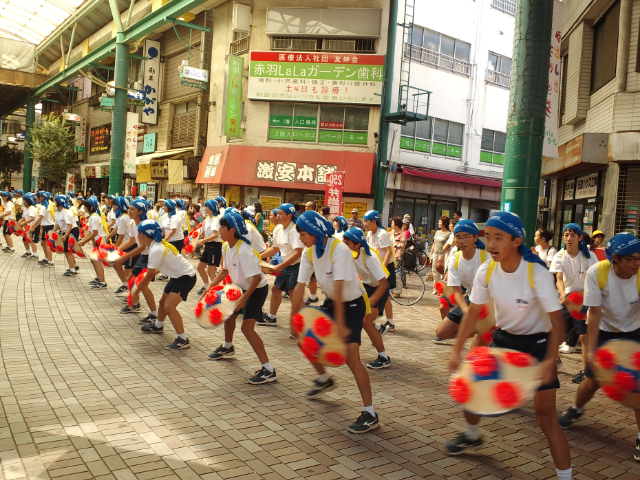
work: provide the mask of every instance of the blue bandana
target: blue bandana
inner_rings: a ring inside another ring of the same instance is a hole
[[[140,220],[143,221],[147,219],[146,213],[148,209],[148,207],[147,203],[143,200],[135,200],[130,204],[140,212]]]
[[[275,209],[272,209],[271,213],[274,215],[277,215],[280,210],[277,208],[273,208]]]
[[[214,200],[218,203],[219,207],[225,208],[227,207],[227,203],[225,198],[221,196],[217,196]]]
[[[250,242],[246,236],[248,234],[248,230],[243,218],[239,212],[235,209],[227,209],[221,220],[225,220],[229,227],[235,229],[240,239],[250,245]]]
[[[115,202],[116,208],[115,213],[118,218],[129,208],[129,203],[125,197],[116,197]]]
[[[586,258],[590,258],[591,256],[590,252],[589,247],[586,241],[583,237],[584,233],[579,225],[575,223],[567,223],[563,228],[563,233],[567,231],[572,231],[581,237],[578,248],[581,252]]]
[[[177,199],[176,201],[175,199],[176,206],[182,210],[185,210],[186,206],[185,201],[181,199]]]
[[[491,216],[484,226],[497,228],[511,235],[516,238],[525,238],[525,230],[521,220],[518,216],[510,212],[498,211]],[[538,263],[546,268],[548,267],[545,262],[536,255],[534,254],[522,243],[519,248],[519,252],[525,261],[532,263]]]
[[[621,233],[617,234],[607,242],[606,255],[609,260],[612,260],[614,255],[627,256],[640,252],[640,239],[629,233]]]
[[[209,199],[211,200],[207,200],[204,204],[204,206],[210,210],[213,214],[215,216],[219,215],[219,210],[218,206],[217,201]]]
[[[360,228],[356,227],[350,227],[344,234],[343,238],[347,239],[357,244],[361,245],[364,250],[367,256],[371,256],[371,252],[364,233]]]
[[[143,220],[138,226],[138,231],[141,233],[157,242],[161,242],[163,238],[163,234],[162,229],[156,221],[152,220]]]
[[[375,221],[378,226],[378,227],[382,227],[382,222],[380,214],[377,210],[368,210],[364,215],[363,219],[367,221]]]
[[[342,232],[346,231],[349,227],[348,226],[348,222],[344,216],[337,216],[333,219],[337,222],[339,229],[338,227],[338,232]]]
[[[326,238],[333,236],[334,230],[332,223],[327,220],[318,213],[314,211],[304,211],[296,221],[296,224],[299,229],[315,237],[316,239],[315,245],[317,258],[321,258],[325,249],[324,243]]]
[[[39,203],[43,205],[44,207],[48,207],[48,201],[49,197],[48,193],[43,191],[40,191],[36,193],[36,197],[40,197],[42,199]]]
[[[164,200],[164,204],[165,210],[166,210],[169,217],[175,215],[176,211],[176,202],[170,199],[166,199],[168,200]]]
[[[277,210],[284,212],[284,213],[293,216],[291,217],[295,217],[296,211],[295,206],[289,203],[285,203],[279,206]]]
[[[99,204],[97,199],[98,198],[93,195],[92,195],[83,202],[88,206],[92,213],[93,212],[97,212],[99,209]]]
[[[480,235],[480,231],[476,224],[472,220],[466,219],[460,219],[456,224],[454,228],[454,234],[463,232],[468,233],[472,235]],[[484,243],[478,239],[475,243],[476,248],[482,249],[486,248],[485,247]]]

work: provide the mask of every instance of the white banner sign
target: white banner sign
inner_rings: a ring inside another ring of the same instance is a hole
[[[548,90],[545,111],[545,128],[543,146],[543,157],[558,158],[558,139],[559,105],[561,82],[562,59],[560,54],[561,50],[561,32],[557,27],[556,16],[554,14],[554,21],[552,27],[552,34],[550,50],[550,59],[548,81]],[[556,2],[554,0],[554,10],[556,6]]]
[[[148,124],[157,124],[158,106],[158,96],[160,69],[160,42],[149,40],[145,40],[144,49],[144,55],[146,58],[144,62],[143,87],[145,95],[144,100],[144,107],[142,111],[142,122]]]
[[[598,184],[598,173],[592,173],[592,174],[580,177],[577,178],[576,182],[575,199],[591,198],[597,196]]]
[[[138,114],[134,112],[127,112],[126,121],[126,137],[125,144],[124,167],[124,174],[131,174],[135,175],[136,171],[136,160],[138,136],[139,125],[138,124]]]

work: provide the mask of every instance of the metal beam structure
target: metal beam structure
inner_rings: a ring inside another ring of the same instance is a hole
[[[176,25],[195,30],[206,32],[208,33],[212,31],[209,27],[199,25],[183,21],[179,19],[175,18],[168,18],[168,21],[169,20]]]
[[[23,160],[24,163],[23,168],[23,190],[26,192],[31,191],[33,170],[33,154],[32,129],[35,122],[35,101],[31,98],[27,100],[26,113],[26,118],[25,125],[26,123],[25,146]]]

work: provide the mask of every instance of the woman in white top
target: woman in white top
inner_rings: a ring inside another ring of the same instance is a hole
[[[449,218],[443,215],[438,222],[438,230],[435,232],[434,239],[430,254],[432,265],[432,271],[434,286],[436,282],[442,281],[445,268],[445,245],[451,236],[451,232],[449,230]],[[435,288],[432,293],[437,296]]]
[[[560,303],[553,279],[545,264],[524,245],[524,227],[518,216],[508,212],[496,212],[486,223],[484,231],[488,251],[491,255],[492,261],[484,263],[479,269],[475,277],[471,294],[469,310],[461,325],[449,365],[452,372],[457,370],[462,360],[462,350],[467,339],[474,331],[484,305],[492,304],[497,329],[493,336],[493,346],[514,349],[534,356],[539,362],[542,383],[535,395],[534,404],[537,421],[547,439],[559,480],[570,480],[572,475],[569,445],[556,417],[556,390],[559,386],[556,369],[557,349],[562,337],[564,324]],[[483,439],[477,428],[481,417],[464,411],[468,428],[446,444],[447,453],[451,455],[462,454],[466,448],[481,446]]]
[[[222,251],[222,244],[219,232],[219,222],[221,218],[217,202],[214,200],[207,200],[204,205],[205,218],[202,223],[200,238],[198,241],[198,246],[203,245],[203,252],[198,263],[197,270],[202,280],[204,285],[197,293],[202,295],[216,274],[217,268],[221,265]]]
[[[558,251],[550,243],[553,237],[552,233],[546,230],[542,229],[537,229],[534,235],[534,243],[536,244],[534,251],[546,264],[550,268],[553,258]]]
[[[39,230],[33,228],[36,218],[36,197],[31,193],[29,192],[24,194],[22,198],[23,202],[23,212],[22,217],[18,222],[18,229],[25,231],[23,238],[23,244],[26,250],[22,257],[27,258],[31,257],[37,259],[37,244],[39,241]]]
[[[11,193],[3,190],[0,194],[0,201],[2,202],[3,210],[0,216],[2,227],[2,233],[8,246],[3,248],[3,252],[10,253],[15,253],[12,235],[15,230],[15,208]]]

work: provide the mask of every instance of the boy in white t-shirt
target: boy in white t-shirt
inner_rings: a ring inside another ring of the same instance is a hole
[[[50,197],[49,192],[41,191],[36,193],[36,199],[38,203],[36,206],[36,219],[33,225],[40,230],[40,242],[44,257],[38,262],[40,265],[52,267],[55,265],[53,261],[53,255],[51,251],[47,240],[54,227],[54,221],[55,209],[53,202],[49,203]]]
[[[209,199],[204,204],[204,209],[205,217],[203,221],[200,234],[201,238],[198,242],[198,246],[203,245],[203,250],[197,268],[197,270],[203,282],[203,287],[197,292],[201,296],[210,284],[210,281],[215,277],[217,269],[220,265],[222,256],[222,242],[220,241],[219,228],[220,217],[221,218],[216,200]]]
[[[456,301],[467,303],[467,299],[471,292],[476,273],[482,264],[487,261],[489,256],[484,248],[484,244],[479,240],[480,230],[472,220],[462,219],[455,224],[454,235],[455,244],[458,250],[448,257],[447,287],[452,287],[455,292]],[[455,338],[458,333],[460,323],[463,316],[463,309],[457,304],[454,308],[440,308],[443,319],[436,329],[436,338],[433,343],[442,343],[448,339]]]
[[[78,244],[81,248],[90,241],[95,248],[102,242],[108,242],[108,228],[104,214],[100,213],[99,205],[96,196],[91,196],[84,201],[84,206],[90,215],[87,222],[88,229],[84,238]],[[88,283],[92,289],[102,289],[107,288],[107,284],[105,278],[104,268],[101,262],[95,260],[91,260],[92,265],[96,274],[96,278]]]
[[[586,276],[584,294],[584,305],[588,307],[587,318],[588,331],[586,344],[587,362],[586,378],[582,381],[577,391],[574,405],[567,409],[559,418],[560,425],[566,429],[583,415],[585,407],[600,387],[593,374],[592,365],[594,361],[596,349],[610,340],[620,339],[640,341],[640,239],[629,233],[621,233],[614,236],[607,244],[606,253],[608,260],[604,260],[590,267]],[[636,461],[640,461],[640,410],[635,410],[635,417],[638,430],[633,457]]]
[[[281,272],[276,278],[271,293],[269,314],[265,314],[262,320],[257,321],[259,325],[276,326],[278,321],[276,315],[282,301],[283,291],[290,295],[296,286],[300,264],[300,260],[303,248],[299,235],[296,229],[295,217],[296,211],[294,206],[288,202],[278,207],[278,224],[274,229],[272,235],[272,246],[261,253],[261,259],[269,258],[279,251],[283,262],[273,266],[273,272]]]
[[[296,227],[299,232],[300,240],[307,249],[302,256],[296,288],[293,293],[291,314],[292,318],[303,306],[305,287],[315,272],[318,284],[326,296],[326,300],[321,308],[332,314],[338,331],[347,344],[347,357],[346,362],[353,374],[359,389],[363,404],[362,412],[355,422],[348,427],[348,432],[360,434],[378,428],[380,420],[373,407],[372,391],[369,376],[361,361],[359,351],[364,319],[367,308],[354,260],[350,249],[333,236],[334,231],[331,223],[315,211],[306,211],[296,220]],[[319,376],[314,381],[313,387],[307,394],[307,398],[313,398],[328,390],[335,388],[335,383],[322,364],[311,362]]]
[[[481,265],[476,274],[470,298],[470,307],[461,324],[449,365],[451,372],[457,371],[462,359],[462,352],[465,342],[475,330],[475,324],[484,305],[492,303],[497,329],[494,333],[492,346],[513,349],[532,355],[539,361],[542,383],[535,395],[534,402],[537,421],[546,436],[559,480],[568,480],[572,478],[571,462],[568,442],[556,419],[556,390],[559,386],[556,369],[557,351],[563,331],[563,321],[560,303],[553,279],[542,260],[524,245],[524,228],[518,216],[508,212],[496,212],[485,224],[485,238],[492,260]],[[480,417],[464,410],[467,429],[445,445],[448,455],[462,454],[466,449],[482,445],[483,440],[478,428]]]
[[[168,199],[164,201],[164,207],[167,213],[168,218],[166,223],[162,226],[165,240],[166,240],[171,244],[180,252],[184,245],[184,233],[182,224],[183,220],[181,214],[176,210],[177,206],[174,200]]]
[[[368,300],[371,306],[371,312],[365,316],[363,327],[378,353],[377,357],[374,361],[367,363],[367,368],[374,369],[388,368],[391,364],[390,358],[386,353],[381,333],[376,327],[374,322],[382,313],[389,296],[389,283],[388,279],[389,273],[385,267],[379,251],[370,247],[362,230],[357,227],[351,227],[343,234],[343,242],[354,252],[355,264],[359,275],[368,296]]]
[[[64,195],[55,195],[54,200],[57,210],[55,214],[55,226],[54,230],[62,237],[64,253],[68,266],[68,268],[63,275],[66,276],[74,276],[78,274],[78,268],[73,251],[73,247],[69,245],[71,239],[76,243],[79,238],[79,230],[76,220],[70,210],[71,203],[69,198]]]
[[[115,244],[117,248],[122,250],[126,253],[136,247],[128,243],[132,221],[128,214],[129,202],[124,196],[117,196],[113,203],[113,208],[116,218],[114,227],[114,231],[116,235],[116,239]],[[121,263],[117,264],[114,263],[113,267],[122,284],[113,293],[117,295],[121,295],[128,291],[128,280],[130,276],[130,270],[125,270]]]
[[[259,254],[251,245],[247,236],[248,232],[243,217],[234,209],[227,209],[220,221],[220,235],[224,241],[222,266],[211,283],[212,287],[219,284],[228,274],[234,284],[241,288],[243,293],[236,306],[236,312],[243,313],[242,332],[253,349],[261,364],[261,369],[255,372],[254,376],[247,381],[254,385],[271,383],[277,380],[276,371],[269,361],[262,339],[255,330],[256,320],[262,316],[262,308],[268,294],[267,280],[261,270],[259,263]],[[236,324],[235,318],[228,318],[224,325],[225,342],[210,354],[209,359],[218,360],[234,355],[233,336]]]
[[[6,253],[15,253],[15,250],[12,236],[15,229],[15,224],[16,220],[15,215],[15,206],[10,192],[2,191],[0,194],[0,200],[4,209],[0,215],[0,223],[2,226],[2,234],[7,244],[2,251]]]
[[[179,253],[175,247],[164,239],[162,230],[159,224],[152,220],[144,220],[138,226],[138,230],[141,235],[141,243],[144,248],[149,248],[147,272],[144,278],[140,283],[139,288],[146,287],[159,271],[170,277],[159,303],[158,317],[155,322],[146,324],[141,328],[144,333],[162,334],[164,319],[168,316],[176,332],[177,336],[173,342],[165,347],[171,350],[182,350],[190,348],[190,343],[184,329],[183,319],[177,308],[180,302],[187,301],[188,295],[195,285],[196,281],[196,270],[187,259]]]
[[[39,229],[34,227],[35,222],[37,215],[36,207],[37,201],[35,197],[32,193],[29,192],[24,194],[22,198],[23,202],[23,212],[22,217],[18,222],[18,230],[25,230],[28,228],[30,230],[23,235],[23,244],[25,248],[25,253],[21,256],[24,258],[33,258],[38,259],[37,252],[37,244],[40,240],[40,234]]]

